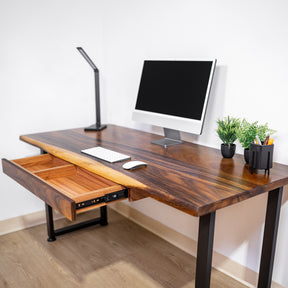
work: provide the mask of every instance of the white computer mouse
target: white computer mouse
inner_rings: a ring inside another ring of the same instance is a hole
[[[133,160],[135,161],[131,161],[124,163],[122,167],[125,169],[130,170],[137,169],[142,167],[146,167],[147,165],[148,164],[142,161],[137,161]]]

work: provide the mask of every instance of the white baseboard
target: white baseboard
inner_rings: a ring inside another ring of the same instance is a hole
[[[173,245],[186,252],[196,257],[197,253],[197,242],[194,240],[178,232],[142,213],[128,205],[123,202],[116,202],[118,203],[111,204],[110,207],[122,215],[128,218],[136,223],[141,226],[167,241]],[[242,283],[248,287],[256,287],[258,279],[258,273],[214,251],[213,254],[213,267],[218,270]],[[273,283],[273,288],[284,288],[284,287],[274,282]]]
[[[14,232],[21,230],[38,225],[45,223],[46,223],[46,215],[44,210],[42,211],[36,212],[29,214],[16,217],[5,220],[0,221],[0,236],[6,234]],[[64,217],[59,213],[54,211],[53,210],[53,214],[54,220],[56,220]]]

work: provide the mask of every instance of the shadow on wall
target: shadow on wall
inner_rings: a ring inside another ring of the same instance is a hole
[[[237,262],[249,268],[243,270],[241,278],[245,280],[253,285],[257,285],[258,280],[255,274],[251,273],[249,269],[259,273],[260,262],[265,219],[268,193],[266,193],[252,198],[244,202],[238,203],[224,209],[220,209],[216,216],[216,226],[214,242],[214,247],[216,251]],[[275,267],[280,267],[283,271],[277,271],[277,275],[285,275],[285,270],[288,264],[288,259],[286,254],[281,251],[277,251],[277,247],[283,247],[286,240],[285,237],[285,229],[286,223],[281,223],[281,216],[284,220],[287,217],[283,215],[288,213],[288,207],[287,203],[288,199],[288,187],[284,188],[277,241],[273,275],[276,275]],[[273,276],[273,281],[284,284],[287,288],[287,279],[277,279]]]
[[[227,66],[216,65],[215,71],[208,102],[205,118],[203,126],[202,135],[194,135],[187,133],[182,133],[184,140],[201,144],[208,146],[217,147],[218,140],[215,144],[216,134],[216,119],[224,115],[224,108],[223,103],[225,103],[226,94],[227,72]]]

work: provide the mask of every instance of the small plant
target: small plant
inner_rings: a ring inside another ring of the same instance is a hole
[[[251,144],[254,140],[256,136],[257,134],[262,142],[263,141],[264,141],[267,135],[271,135],[275,133],[276,131],[268,128],[268,124],[266,123],[263,125],[258,124],[258,121],[250,123],[245,119],[243,119],[240,124],[240,126],[237,132],[237,137],[239,141],[244,149],[249,149]]]
[[[233,144],[237,139],[237,131],[239,130],[240,124],[240,119],[228,116],[224,118],[222,119],[224,120],[219,119],[217,120],[218,128],[216,131],[220,139],[222,140],[223,144],[228,145],[229,148],[231,144]]]

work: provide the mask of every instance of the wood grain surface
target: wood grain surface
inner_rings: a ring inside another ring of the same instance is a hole
[[[108,194],[124,190],[127,188],[123,186],[89,171],[49,154],[46,154],[22,159],[10,160],[2,159],[3,172],[9,176],[45,202],[47,204],[59,212],[70,220],[75,220],[78,213],[107,205],[98,199]],[[89,206],[84,204],[85,201],[92,201]]]
[[[84,168],[131,189],[130,194],[130,200],[134,200],[148,196],[195,216],[200,216],[260,194],[288,184],[288,166],[274,163],[269,175],[265,174],[262,170],[252,175],[244,161],[243,155],[236,155],[231,159],[223,159],[219,150],[191,143],[185,142],[181,145],[171,146],[165,148],[150,143],[150,141],[158,139],[162,136],[109,124],[106,129],[96,132],[86,132],[81,128],[21,136],[22,140],[38,147],[60,158]],[[148,166],[139,170],[127,171],[122,168],[123,162],[111,164],[82,154],[80,150],[99,146],[130,155],[133,160],[141,160],[147,162]]]
[[[31,173],[27,171],[22,169],[18,164],[7,160],[2,158],[2,163],[3,171],[9,176],[24,187],[46,203],[52,207],[66,217],[71,220],[75,220],[76,215],[75,212],[76,208],[75,201],[64,194],[60,192],[55,188],[46,184],[41,178],[37,177],[31,177]]]

